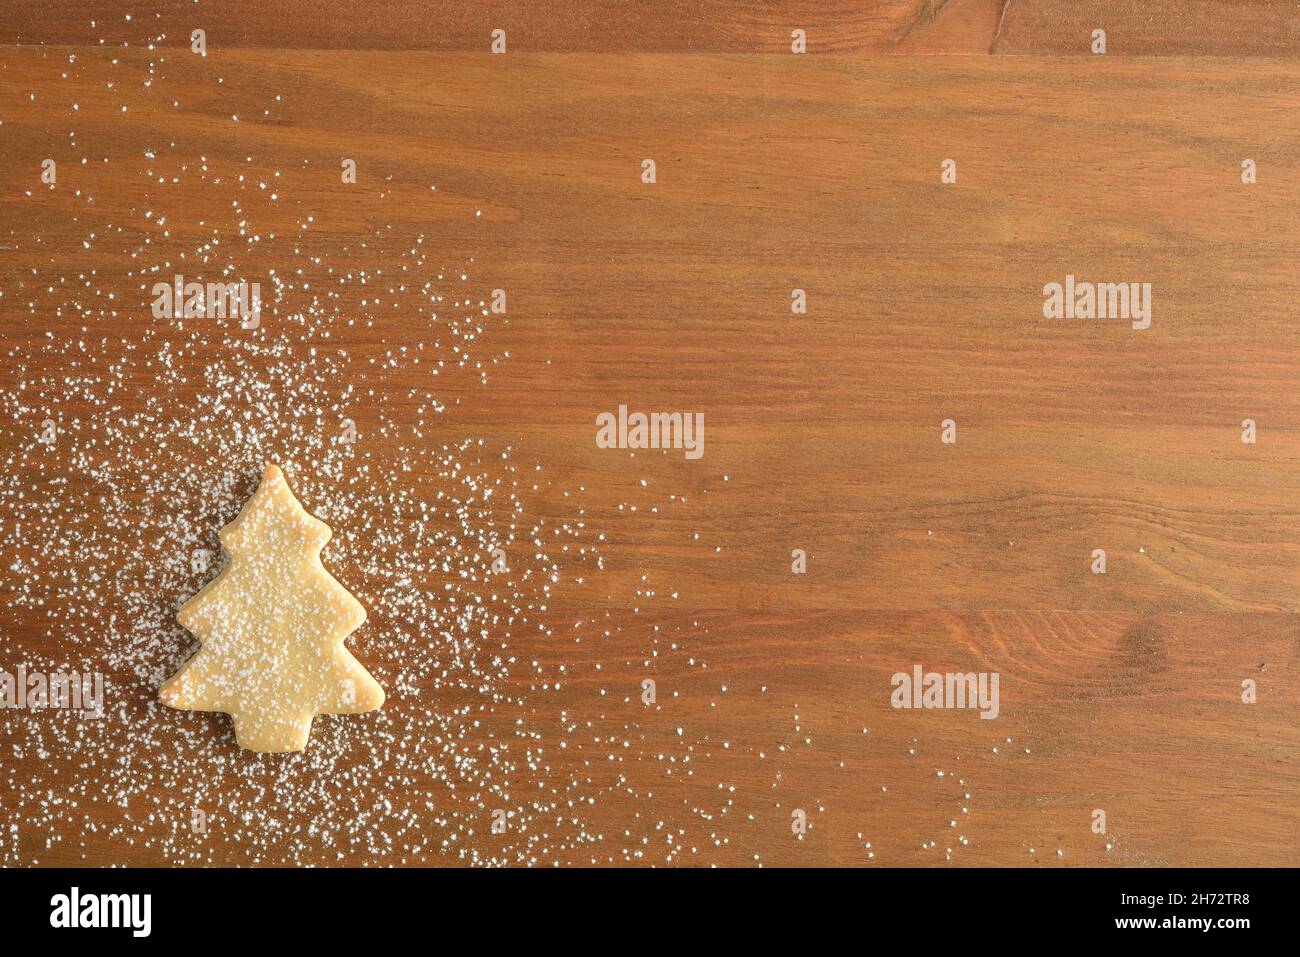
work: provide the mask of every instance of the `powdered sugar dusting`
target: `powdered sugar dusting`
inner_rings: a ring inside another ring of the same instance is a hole
[[[4,349],[0,401],[4,433],[0,512],[6,603],[80,661],[47,661],[6,635],[7,650],[34,668],[78,667],[107,675],[106,715],[98,721],[64,713],[7,714],[4,749],[16,759],[35,752],[46,778],[22,782],[5,772],[0,861],[10,864],[73,862],[88,839],[149,846],[168,862],[320,863],[349,852],[396,864],[456,850],[464,837],[486,828],[488,806],[507,808],[515,829],[557,799],[511,793],[530,751],[513,752],[476,731],[485,716],[527,742],[538,738],[516,715],[523,701],[506,683],[517,663],[510,646],[519,629],[548,631],[546,596],[562,572],[550,551],[587,538],[581,507],[559,524],[529,514],[528,493],[548,484],[534,466],[519,468],[515,449],[457,433],[439,386],[449,376],[473,376],[482,386],[508,354],[490,350],[492,319],[483,299],[470,293],[472,261],[441,267],[431,262],[424,235],[381,226],[359,241],[312,237],[319,220],[254,153],[151,140],[132,155],[102,159],[138,169],[140,194],[101,201],[66,175],[51,203],[67,204],[97,262],[49,249],[39,231],[16,238],[31,262],[0,302],[44,331]],[[364,719],[319,716],[307,752],[266,757],[235,748],[228,718],[162,709],[155,691],[196,646],[174,619],[178,606],[218,573],[223,558],[216,532],[236,515],[268,461],[290,466],[298,495],[335,530],[325,557],[372,614],[349,643],[390,693],[388,705]],[[260,328],[246,330],[234,319],[150,317],[151,288],[181,272],[203,280],[262,281],[265,292]],[[165,56],[68,58],[61,72],[102,79],[102,97],[168,105],[156,82]],[[498,862],[528,859],[549,847],[541,834],[506,843]],[[589,577],[600,562],[594,541],[569,552],[567,563]],[[419,371],[425,386],[394,393],[389,385],[394,370]],[[415,780],[433,781],[417,816],[405,791]],[[95,161],[72,125],[67,147]],[[401,335],[354,334],[377,323]],[[398,813],[387,796],[398,788],[407,799]],[[226,210],[195,220],[193,208]],[[108,105],[81,101],[73,114]]]
[[[586,487],[551,473],[503,431],[465,425],[510,359],[507,317],[489,308],[491,279],[410,209],[414,190],[371,162],[355,185],[340,186],[338,169],[275,138],[284,99],[230,74],[215,49],[202,61],[160,34],[136,40],[141,19],[107,27],[99,50],[21,50],[23,89],[1,79],[0,132],[59,162],[57,188],[26,179],[8,199],[24,211],[0,236],[8,265],[0,283],[0,314],[17,334],[0,341],[0,590],[16,624],[0,624],[7,665],[105,674],[105,716],[96,720],[65,711],[6,711],[0,724],[0,864],[103,863],[106,848],[131,848],[125,859],[163,863],[324,864],[678,862],[730,844],[723,820],[735,808],[734,786],[696,781],[705,760],[729,745],[714,730],[690,728],[637,700],[641,678],[671,666],[683,679],[708,667],[690,643],[708,630],[692,616],[666,617],[679,592],[644,575],[627,596],[601,585],[606,534],[588,528]],[[363,715],[316,717],[306,751],[265,756],[237,748],[227,716],[163,708],[156,691],[198,644],[174,619],[179,607],[219,573],[225,560],[216,533],[238,513],[268,462],[284,464],[299,499],[334,530],[322,559],[370,613],[347,644],[388,693],[382,709]],[[260,319],[150,311],[157,283],[260,283]],[[482,223],[481,202],[426,183],[417,192],[438,198],[437,215]],[[641,479],[639,500],[618,501],[618,516],[685,508],[685,496],[654,494]],[[626,824],[616,830],[595,822],[611,803]],[[197,139],[168,123],[173,114],[209,132]]]

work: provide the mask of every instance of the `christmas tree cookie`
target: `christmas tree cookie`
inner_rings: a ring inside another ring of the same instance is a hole
[[[343,640],[366,620],[365,608],[321,565],[320,552],[331,536],[330,527],[304,510],[276,465],[267,466],[260,485],[237,517],[218,534],[231,559],[221,574],[181,607],[176,620],[201,640],[199,651],[159,689],[161,703],[179,709],[223,712],[232,715],[238,745],[259,752],[299,751],[306,747],[315,714],[361,713],[381,707],[385,692],[344,646]]]

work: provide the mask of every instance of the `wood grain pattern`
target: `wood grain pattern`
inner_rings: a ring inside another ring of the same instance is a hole
[[[184,44],[194,27],[206,28],[215,47],[234,48],[487,52],[493,29],[506,30],[509,50],[522,53],[788,53],[793,29],[806,30],[809,54],[1021,54],[1088,55],[1093,29],[1107,30],[1109,56],[1294,56],[1300,49],[1300,15],[1288,0],[870,0],[790,0],[780,3],[678,0],[644,3],[621,0],[569,0],[561,8],[496,0],[470,4],[391,0],[365,15],[343,4],[287,0],[273,4],[236,0],[205,8],[183,0],[154,0],[131,15],[113,0],[12,0],[0,14],[0,36],[18,44],[119,46],[151,39],[160,46]]]
[[[316,248],[335,255],[363,234],[426,232],[443,262],[468,263],[473,296],[509,288],[512,314],[498,341],[511,355],[486,390],[468,376],[445,383],[454,430],[520,448],[558,482],[538,493],[537,514],[562,519],[571,505],[559,489],[585,489],[585,522],[604,533],[604,571],[583,587],[566,580],[549,603],[551,623],[600,622],[600,643],[515,636],[517,706],[483,714],[473,740],[510,749],[512,724],[525,715],[554,746],[526,786],[558,797],[538,863],[1300,865],[1300,597],[1300,334],[1295,329],[1300,65],[1237,56],[1292,51],[1285,4],[1199,4],[1175,27],[1110,32],[1115,53],[1177,53],[1162,59],[864,55],[879,52],[1068,52],[1091,7],[1013,2],[1005,13],[955,1],[920,18],[917,4],[821,5],[829,56],[793,57],[767,6],[747,18],[681,7],[631,9],[617,22],[599,4],[577,5],[564,31],[512,12],[509,55],[473,54],[496,10],[409,4],[359,27],[342,15],[305,18],[295,5],[243,4],[225,23],[240,48],[213,43],[207,60],[168,51],[165,98],[133,92],[128,121],[117,110],[156,57],[133,44],[114,73],[92,46],[77,89],[60,88],[64,51],[8,46],[0,56],[0,357],[44,334],[46,319],[25,314],[34,267],[93,268],[123,302],[120,336],[147,324],[147,300],[114,255],[76,248],[87,226],[125,223],[158,189],[120,161],[167,137],[229,159],[250,150],[320,222]],[[708,444],[702,460],[596,449],[593,415],[619,405],[705,412]],[[889,676],[918,662],[932,669],[1000,672],[1002,716],[891,710]],[[1153,325],[1042,319],[1042,285],[1067,275],[1153,283]],[[158,850],[77,834],[40,863],[165,863]],[[8,35],[85,44],[85,24],[24,1],[0,17]],[[321,847],[316,863],[458,863],[457,854]],[[474,806],[475,797],[416,780],[396,808],[434,817]],[[24,610],[3,625],[10,648],[59,655],[43,619]],[[401,318],[381,319],[341,341],[372,356],[403,335]],[[482,830],[467,846],[529,860],[537,840]],[[419,380],[401,370],[372,380],[400,410]],[[58,190],[28,196],[45,155],[64,156]],[[225,863],[260,863],[233,831],[217,839]],[[0,754],[41,717],[0,718]],[[363,176],[351,192],[337,185],[338,156],[356,156]],[[28,755],[0,778],[0,791],[40,771]],[[635,697],[646,673],[659,681],[659,704],[646,710]],[[1106,8],[1118,25],[1143,23],[1134,4]],[[217,195],[194,194],[195,220],[217,214]],[[373,449],[399,440],[374,434],[363,406],[357,424]],[[1102,807],[1111,823],[1107,839],[1089,833],[1090,812]],[[790,316],[790,289],[808,290],[808,316]],[[814,823],[803,841],[789,833],[796,806]],[[809,574],[790,574],[791,549],[807,549]],[[1091,549],[1107,549],[1108,574],[1089,574]],[[958,184],[939,184],[942,159],[958,160]],[[1240,442],[1242,418],[1259,421],[1258,445]],[[1259,162],[1259,183],[1241,184],[1241,159]],[[0,385],[15,387],[21,371],[0,359]],[[2,422],[0,438],[13,445],[28,424]],[[1240,703],[1244,678],[1259,682],[1259,703]],[[957,445],[938,441],[945,418],[958,422]],[[639,181],[644,157],[657,160],[657,183]],[[435,487],[426,475],[399,478],[418,492]],[[147,809],[99,808],[100,822]],[[81,149],[68,149],[71,98]],[[561,691],[538,677],[566,667]],[[1223,59],[1187,57],[1222,42]],[[113,161],[79,166],[81,151]]]
[[[1009,54],[1087,54],[1093,29],[1104,29],[1107,34],[1107,55],[1164,56],[1196,55],[1293,57],[1300,48],[1300,11],[1284,0],[1248,0],[1239,4],[1214,0],[1038,0],[1029,3],[1011,0],[993,52]]]

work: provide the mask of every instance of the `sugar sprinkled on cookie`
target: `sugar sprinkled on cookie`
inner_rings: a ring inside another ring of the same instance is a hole
[[[177,621],[204,640],[199,652],[159,689],[159,699],[171,708],[230,713],[240,747],[263,752],[299,751],[306,747],[313,718],[319,713],[354,714],[378,709],[385,698],[380,686],[343,645],[344,638],[366,621],[363,607],[322,565],[319,553],[330,537],[329,526],[307,513],[292,493],[279,466],[267,466],[260,486],[237,517],[219,535],[232,560],[221,573],[178,611]]]

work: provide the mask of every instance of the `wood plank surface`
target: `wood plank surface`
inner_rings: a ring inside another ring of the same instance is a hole
[[[0,138],[0,666],[106,671],[110,709],[102,721],[49,711],[0,711],[0,861],[5,864],[1290,865],[1300,864],[1300,398],[1296,394],[1300,67],[1288,5],[1199,3],[1185,19],[1143,20],[1129,4],[1105,5],[1114,57],[1071,46],[1092,7],[1051,3],[822,5],[807,56],[790,55],[786,11],[730,16],[700,7],[575,6],[565,30],[536,13],[510,12],[508,54],[486,54],[495,8],[412,4],[363,23],[264,3],[213,16],[206,58],[187,51],[181,26],[150,51],[147,27],[99,26],[24,0],[1,16]],[[371,612],[348,644],[390,693],[377,716],[319,718],[305,756],[257,757],[236,750],[227,718],[160,709],[155,689],[194,646],[170,616],[217,569],[190,565],[251,490],[265,457],[281,458],[303,503],[335,526],[325,563]],[[152,317],[150,286],[173,273],[263,282],[263,327]],[[619,407],[705,413],[705,454],[597,448],[594,416]],[[914,668],[1000,674],[1000,714],[891,708],[890,676]],[[1152,284],[1152,322],[1043,318],[1044,285],[1067,277]],[[495,579],[490,548],[502,543],[512,570]],[[807,314],[791,315],[791,290],[806,290]],[[40,182],[43,159],[57,160],[55,188]],[[356,160],[357,183],[340,182],[341,159]]]
[[[680,0],[644,3],[633,0],[569,0],[562,8],[497,0],[474,3],[427,3],[420,0],[389,0],[365,14],[343,4],[285,0],[272,4],[246,0],[228,0],[216,5],[197,5],[186,0],[154,0],[132,12],[113,0],[11,0],[0,19],[7,42],[38,45],[184,45],[194,28],[205,28],[213,45],[228,48],[488,52],[494,30],[505,30],[509,52],[677,53],[782,53],[790,51],[792,30],[805,30],[809,55],[899,54],[1018,54],[1089,55],[1093,29],[1106,30],[1109,56],[1293,56],[1300,51],[1300,13],[1292,0],[870,0],[790,0],[780,3]]]

